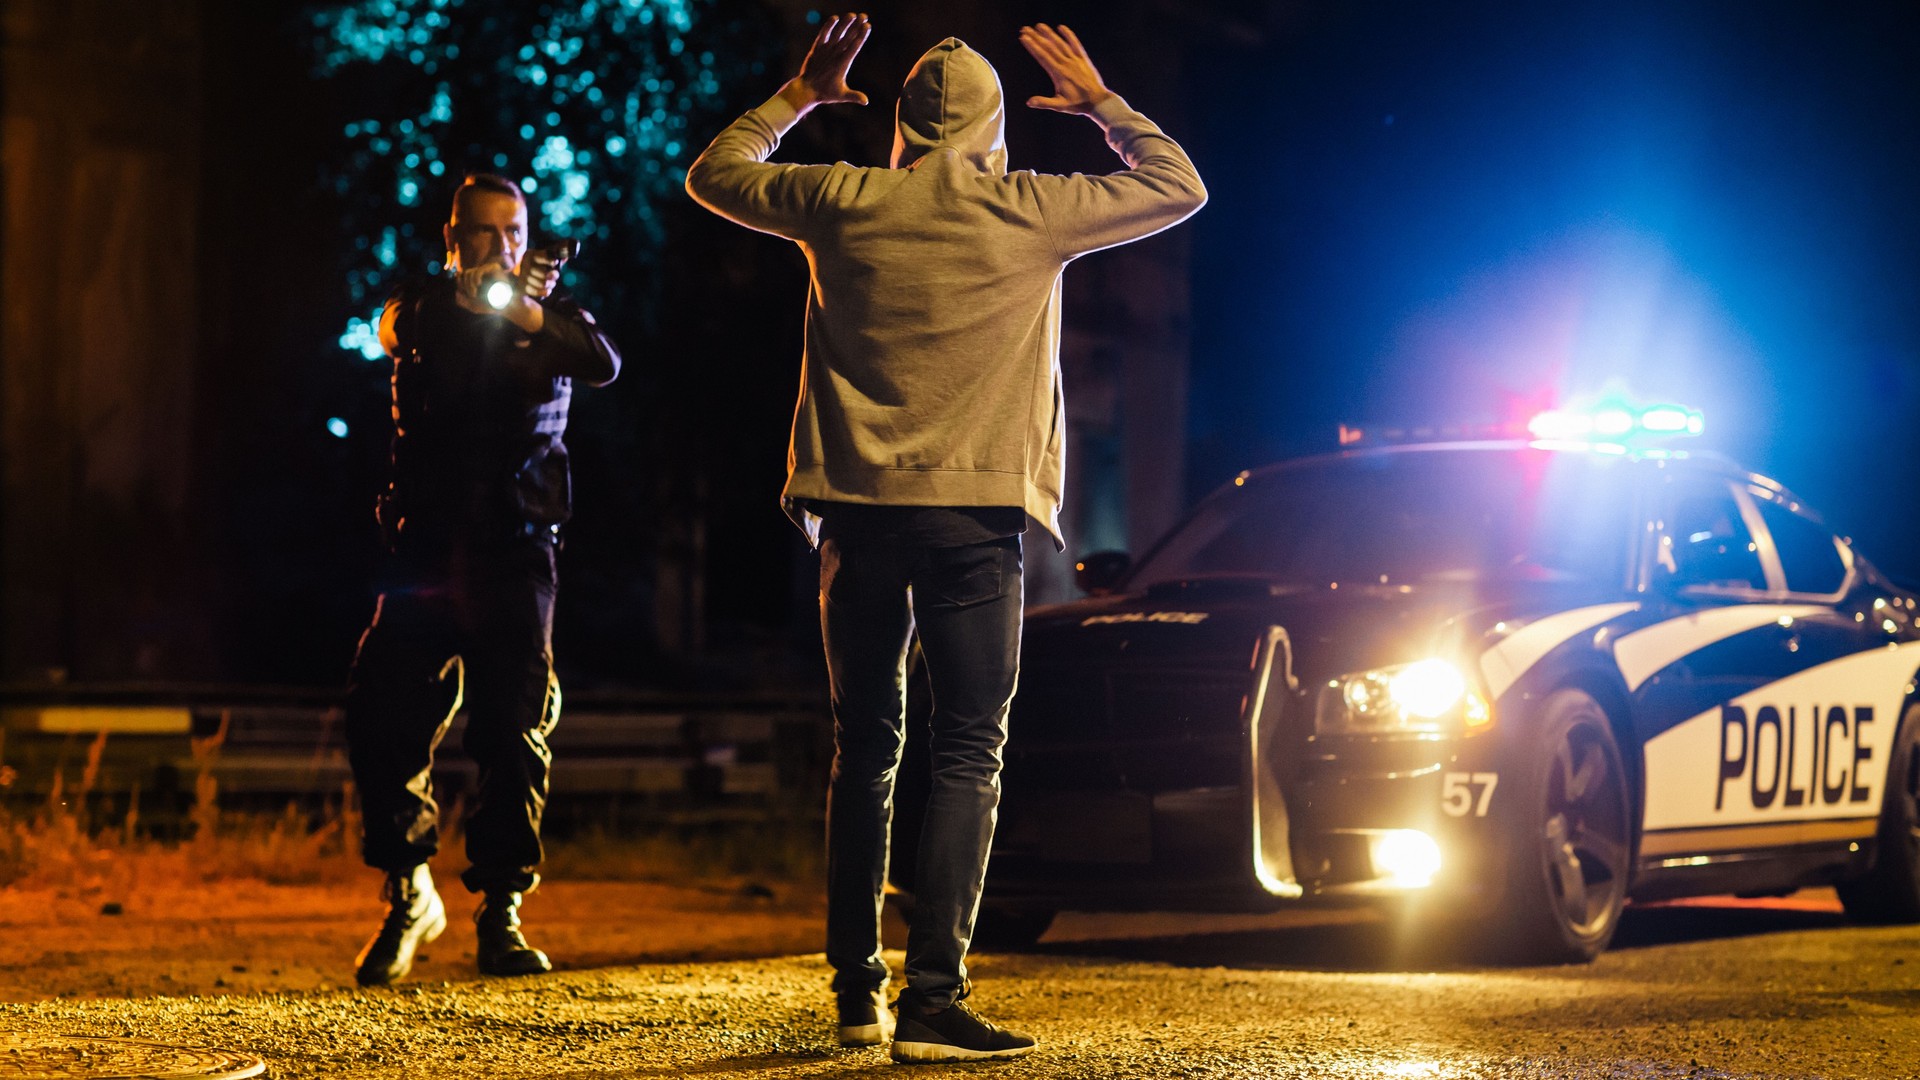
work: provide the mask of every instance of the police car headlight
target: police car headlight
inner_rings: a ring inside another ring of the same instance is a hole
[[[1416,830],[1387,830],[1368,836],[1370,857],[1376,874],[1390,884],[1405,888],[1417,888],[1429,886],[1442,868],[1443,859],[1438,843],[1427,833]]]
[[[1331,681],[1321,692],[1315,727],[1322,734],[1413,733],[1456,733],[1483,727],[1492,721],[1487,703],[1456,665],[1438,658],[1373,670]]]

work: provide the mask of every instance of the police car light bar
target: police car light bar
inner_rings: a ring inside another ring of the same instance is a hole
[[[1624,453],[1630,441],[1701,435],[1704,425],[1700,411],[1677,405],[1663,404],[1636,409],[1627,405],[1609,404],[1587,409],[1559,409],[1540,412],[1525,423],[1459,424],[1394,427],[1338,425],[1339,446],[1478,441],[1530,440],[1558,448],[1615,448]]]
[[[1342,423],[1338,430],[1339,445],[1343,447],[1388,444],[1509,440],[1528,437],[1528,432],[1519,424],[1464,424],[1405,427],[1362,427]]]
[[[1536,439],[1557,441],[1580,440],[1591,438],[1618,439],[1639,435],[1700,435],[1704,428],[1702,416],[1698,411],[1675,405],[1655,405],[1636,411],[1627,407],[1610,405],[1590,410],[1551,410],[1537,414],[1527,423],[1528,432]]]

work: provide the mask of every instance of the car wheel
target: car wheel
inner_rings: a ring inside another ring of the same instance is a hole
[[[991,951],[1017,951],[1032,948],[1051,925],[1057,914],[1050,910],[1012,909],[993,907],[982,905],[977,915],[971,947]]]
[[[1865,876],[1837,884],[1837,890],[1847,915],[1856,922],[1886,924],[1920,922],[1920,751],[1920,704],[1906,708],[1891,753],[1873,864]]]
[[[1512,830],[1506,890],[1499,919],[1487,929],[1508,959],[1533,963],[1589,962],[1604,950],[1616,930],[1630,872],[1632,841],[1626,776],[1608,717],[1598,703],[1584,692],[1568,688],[1547,698],[1517,775],[1516,799],[1508,805]]]

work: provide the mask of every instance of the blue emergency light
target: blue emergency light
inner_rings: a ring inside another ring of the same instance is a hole
[[[1527,423],[1527,432],[1535,439],[1555,441],[1576,441],[1594,439],[1615,441],[1640,436],[1698,436],[1704,429],[1703,419],[1699,411],[1676,405],[1661,404],[1638,409],[1619,405],[1607,405],[1589,409],[1569,409],[1549,410],[1536,415]]]
[[[1638,407],[1612,402],[1586,408],[1553,409],[1538,413],[1525,423],[1465,424],[1394,427],[1339,425],[1339,443],[1343,448],[1359,445],[1481,441],[1524,439],[1549,448],[1592,449],[1608,452],[1625,452],[1631,444],[1639,453],[1649,443],[1676,437],[1699,436],[1705,428],[1700,411],[1672,403]]]

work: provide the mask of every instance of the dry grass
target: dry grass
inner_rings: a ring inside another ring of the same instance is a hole
[[[367,873],[357,854],[361,819],[350,787],[320,812],[290,804],[279,814],[223,810],[214,769],[225,735],[225,723],[214,735],[193,740],[194,798],[184,820],[160,835],[142,817],[137,789],[125,802],[107,800],[96,790],[107,737],[103,732],[91,742],[78,782],[70,789],[57,771],[45,802],[25,813],[0,807],[0,888],[94,890],[123,894],[145,887],[174,887],[250,879],[280,886],[362,881]],[[825,874],[819,823],[804,813],[790,819],[691,824],[658,823],[641,828],[588,827],[549,843],[546,874],[581,880],[689,882],[747,878],[788,882],[817,881]],[[463,803],[457,798],[444,808],[440,863],[462,864]]]
[[[123,810],[106,811],[107,801],[96,790],[108,735],[103,731],[91,741],[77,786],[67,791],[64,771],[55,771],[45,804],[23,815],[0,809],[0,884],[21,887],[110,887],[127,884],[129,874],[153,885],[175,885],[243,878],[278,884],[314,883],[342,879],[359,870],[350,842],[360,827],[349,792],[342,795],[339,811],[324,814],[318,822],[292,804],[280,815],[223,813],[213,770],[225,733],[224,725],[215,735],[191,743],[196,764],[195,795],[183,838],[161,839],[143,826],[138,789],[131,792]]]

